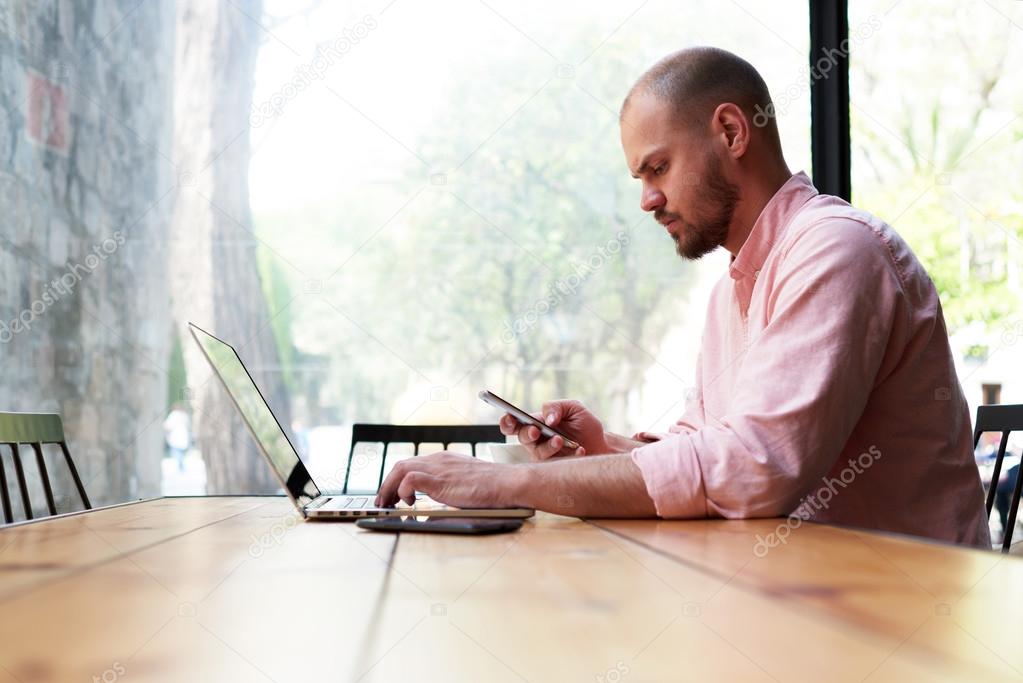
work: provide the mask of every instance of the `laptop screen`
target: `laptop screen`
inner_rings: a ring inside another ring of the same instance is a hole
[[[272,466],[285,489],[293,500],[302,508],[320,494],[306,468],[233,347],[190,323],[191,331],[211,366],[230,395],[263,453]]]

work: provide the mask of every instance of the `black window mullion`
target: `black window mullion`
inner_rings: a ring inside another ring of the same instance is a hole
[[[851,196],[849,105],[849,67],[848,0],[810,0],[811,147],[814,184],[820,192],[838,196],[849,201]]]

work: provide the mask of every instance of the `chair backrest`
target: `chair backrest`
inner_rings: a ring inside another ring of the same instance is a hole
[[[978,407],[974,433],[974,449],[978,445],[981,435],[986,432],[1001,432],[1001,437],[986,501],[986,510],[989,517],[995,500],[997,486],[1010,433],[1014,431],[1023,431],[1023,403],[1012,405],[983,405]],[[1017,476],[1007,522],[1003,535],[1003,552],[1009,552],[1023,481],[1023,476]]]
[[[59,445],[86,510],[92,508],[67,446],[61,418],[58,414],[40,414],[0,412],[0,444],[10,447],[24,511],[26,519],[34,519],[19,445],[30,445],[35,453],[37,464],[50,516],[57,514],[51,486],[42,449],[42,445]],[[0,497],[5,523],[14,522],[5,468],[0,454]]]
[[[378,487],[382,484],[385,468],[388,446],[392,443],[414,443],[414,455],[418,455],[420,444],[425,443],[441,443],[445,449],[452,443],[469,443],[472,456],[476,458],[476,445],[480,443],[504,443],[506,438],[497,425],[403,425],[358,423],[353,426],[351,444],[342,492],[347,492],[352,462],[356,445],[360,443],[383,443]]]

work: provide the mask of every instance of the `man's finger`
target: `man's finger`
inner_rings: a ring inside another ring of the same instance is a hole
[[[389,507],[394,505],[397,501],[396,490],[405,474],[403,461],[398,461],[379,487],[377,495],[375,499],[375,505],[379,507]]]
[[[413,471],[408,473],[401,481],[397,491],[398,497],[409,505],[415,504],[415,495],[416,491],[420,491],[429,496],[433,493],[434,489],[435,477],[424,472]]]
[[[548,459],[560,452],[564,445],[564,440],[559,436],[554,436],[542,444],[537,447],[538,456],[542,459]]]
[[[548,402],[543,405],[542,415],[541,420],[545,422],[548,426],[552,426],[560,422],[562,415],[562,410],[560,402]]]
[[[499,426],[502,433],[507,436],[514,435],[520,430],[520,424],[514,417],[509,414],[504,414],[499,421]]]
[[[520,443],[522,443],[527,445],[535,443],[541,436],[540,430],[534,426],[529,425],[520,430],[518,435]]]

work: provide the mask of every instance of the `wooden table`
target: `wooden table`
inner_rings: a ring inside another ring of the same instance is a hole
[[[599,681],[994,681],[1023,679],[1023,563],[1020,559],[874,533],[804,523],[773,548],[757,542],[778,531],[781,520],[664,522],[650,521],[585,521],[541,513],[516,534],[482,537],[374,534],[344,523],[300,523],[287,500],[271,497],[213,497],[152,500],[0,529],[0,681],[160,681],[241,681]]]

